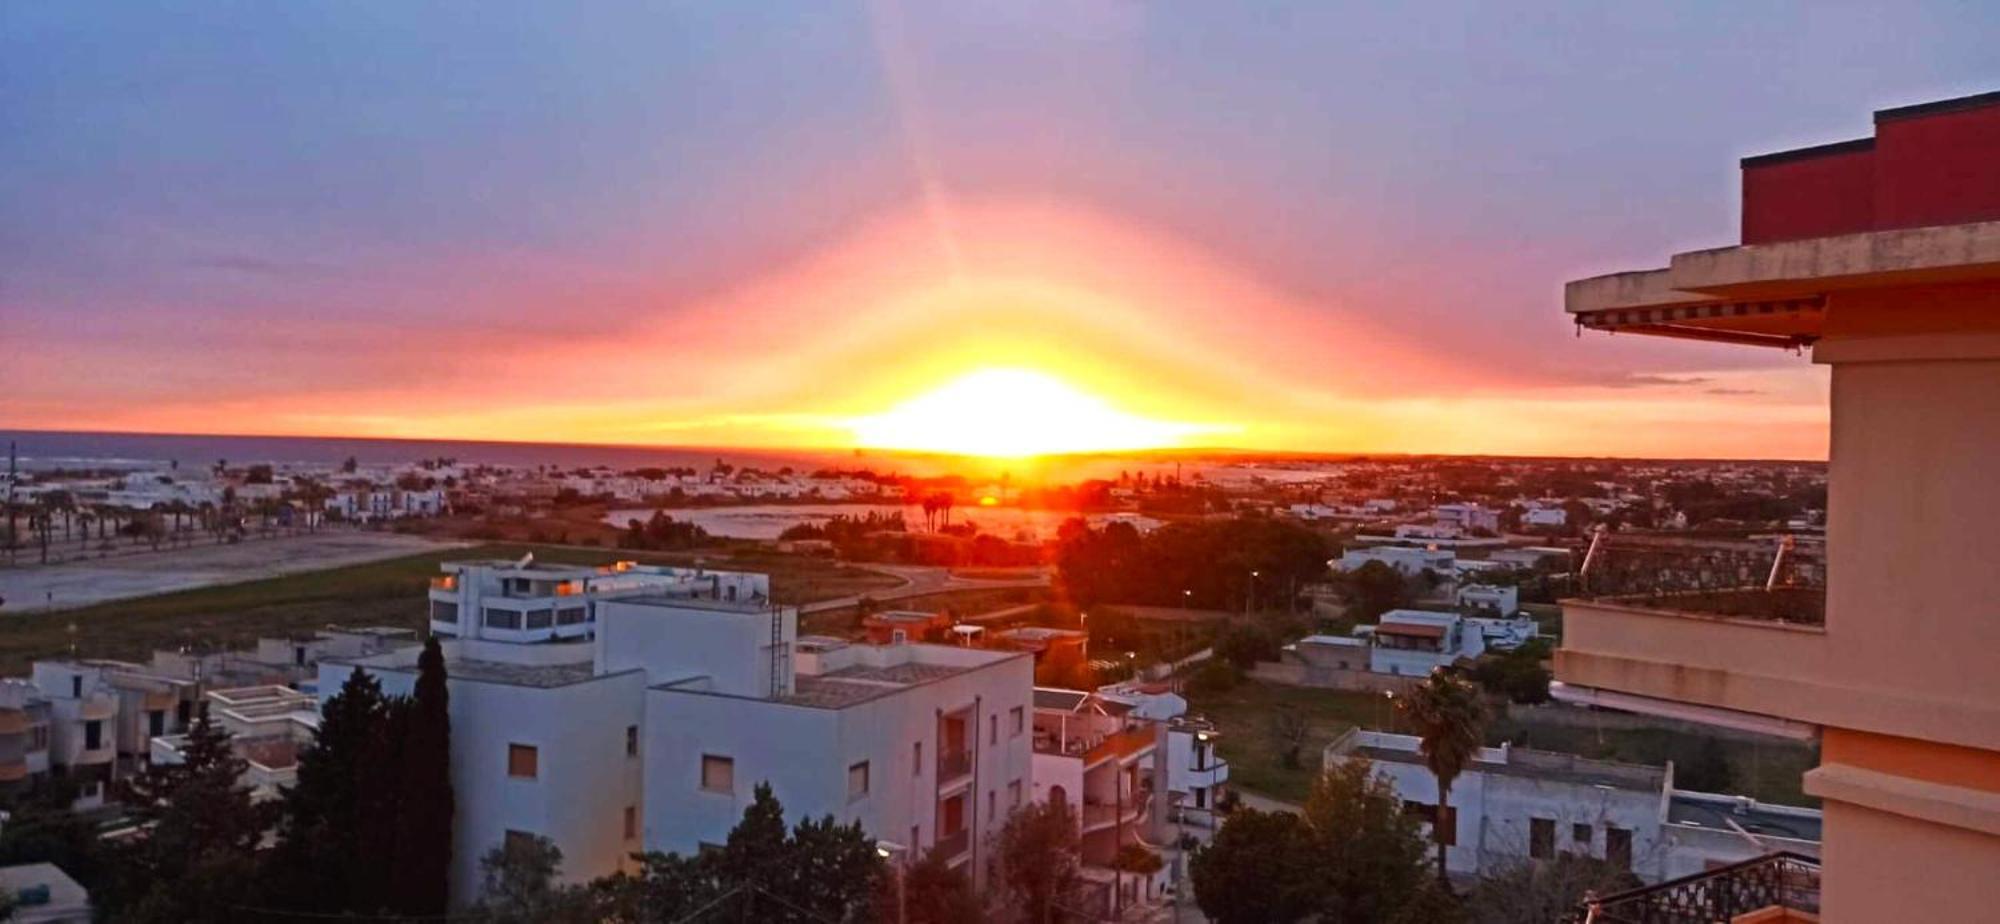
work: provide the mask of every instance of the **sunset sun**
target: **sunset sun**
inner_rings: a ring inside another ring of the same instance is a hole
[[[968,373],[879,413],[850,421],[857,442],[865,447],[1009,458],[1052,454],[1161,448],[1181,445],[1185,438],[1216,429],[1200,424],[1152,419],[1120,409],[1107,400],[1044,372],[1015,368],[987,368]]]

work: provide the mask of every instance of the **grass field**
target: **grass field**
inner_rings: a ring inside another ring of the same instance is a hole
[[[1217,749],[1231,767],[1231,785],[1286,801],[1302,801],[1319,769],[1323,747],[1351,726],[1381,728],[1394,721],[1385,698],[1366,694],[1245,681],[1226,693],[1199,695],[1189,692],[1190,710],[1214,719],[1222,733]],[[1488,745],[1509,741],[1517,745],[1623,762],[1659,765],[1670,759],[1684,765],[1709,736],[1666,728],[1592,728],[1497,719],[1488,726]],[[1778,739],[1755,741],[1737,738],[1715,738],[1730,771],[1730,792],[1780,804],[1817,805],[1802,792],[1802,774],[1818,763],[1817,753],[1810,745]],[[1298,710],[1307,721],[1308,733],[1298,769],[1283,766],[1280,741],[1274,729],[1277,713],[1286,708]]]
[[[584,549],[571,547],[498,544],[454,549],[296,575],[169,593],[50,613],[27,613],[0,617],[0,676],[25,673],[33,659],[67,654],[73,649],[82,656],[145,660],[153,650],[191,644],[207,647],[244,645],[257,637],[322,628],[327,624],[421,626],[424,620],[427,579],[436,576],[441,561],[482,558],[517,558],[531,550],[543,562],[594,564],[624,559],[663,564],[693,564],[696,555]],[[712,567],[762,571],[772,575],[774,597],[787,604],[856,594],[900,585],[898,578],[820,559],[761,553],[702,557]]]
[[[1285,801],[1302,803],[1320,766],[1322,749],[1341,733],[1356,725],[1379,726],[1385,719],[1386,700],[1377,696],[1333,690],[1293,687],[1246,680],[1225,693],[1202,695],[1187,693],[1191,712],[1200,713],[1215,722],[1221,732],[1217,748],[1230,767],[1230,785]],[[1284,766],[1280,743],[1273,727],[1278,714],[1286,708],[1298,710],[1307,723],[1308,732],[1297,769]]]

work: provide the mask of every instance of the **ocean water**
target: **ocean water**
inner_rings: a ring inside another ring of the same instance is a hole
[[[862,467],[882,461],[846,452],[607,446],[514,442],[306,437],[237,436],[0,430],[0,453],[12,442],[22,469],[79,468],[154,468],[176,462],[183,466],[207,466],[224,459],[233,465],[256,463],[312,465],[336,465],[351,456],[363,465],[389,465],[445,456],[466,463],[529,467],[544,465],[567,468],[607,465],[623,469],[650,466],[706,467],[718,458],[732,465],[766,468]]]

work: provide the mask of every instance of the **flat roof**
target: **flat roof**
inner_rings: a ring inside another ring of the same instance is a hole
[[[448,679],[495,683],[540,688],[553,688],[587,681],[597,676],[592,660],[552,664],[524,664],[477,659],[447,657],[446,670]],[[369,672],[417,673],[416,665],[374,663],[372,658],[322,662],[331,664],[358,666]]]
[[[1445,635],[1445,627],[1437,625],[1390,622],[1381,622],[1376,627],[1376,633],[1382,635],[1398,635],[1423,638],[1440,639]]]
[[[1734,804],[1690,796],[1677,792],[1669,799],[1668,822],[1731,831],[1732,823],[1753,834],[1816,842],[1822,839],[1823,819],[1818,812],[1800,811],[1789,812],[1753,803],[1746,808],[1740,803]]]

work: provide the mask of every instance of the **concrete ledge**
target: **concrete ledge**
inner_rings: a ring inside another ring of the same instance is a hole
[[[1842,764],[1822,764],[1804,775],[1804,792],[1825,800],[1847,803],[1947,826],[2000,836],[2000,793],[1919,780]]]
[[[2000,222],[1981,222],[1931,227],[1883,231],[1688,252],[1673,256],[1666,277],[1656,285],[1717,296],[1758,296],[1855,288],[1987,278],[2000,270]]]

